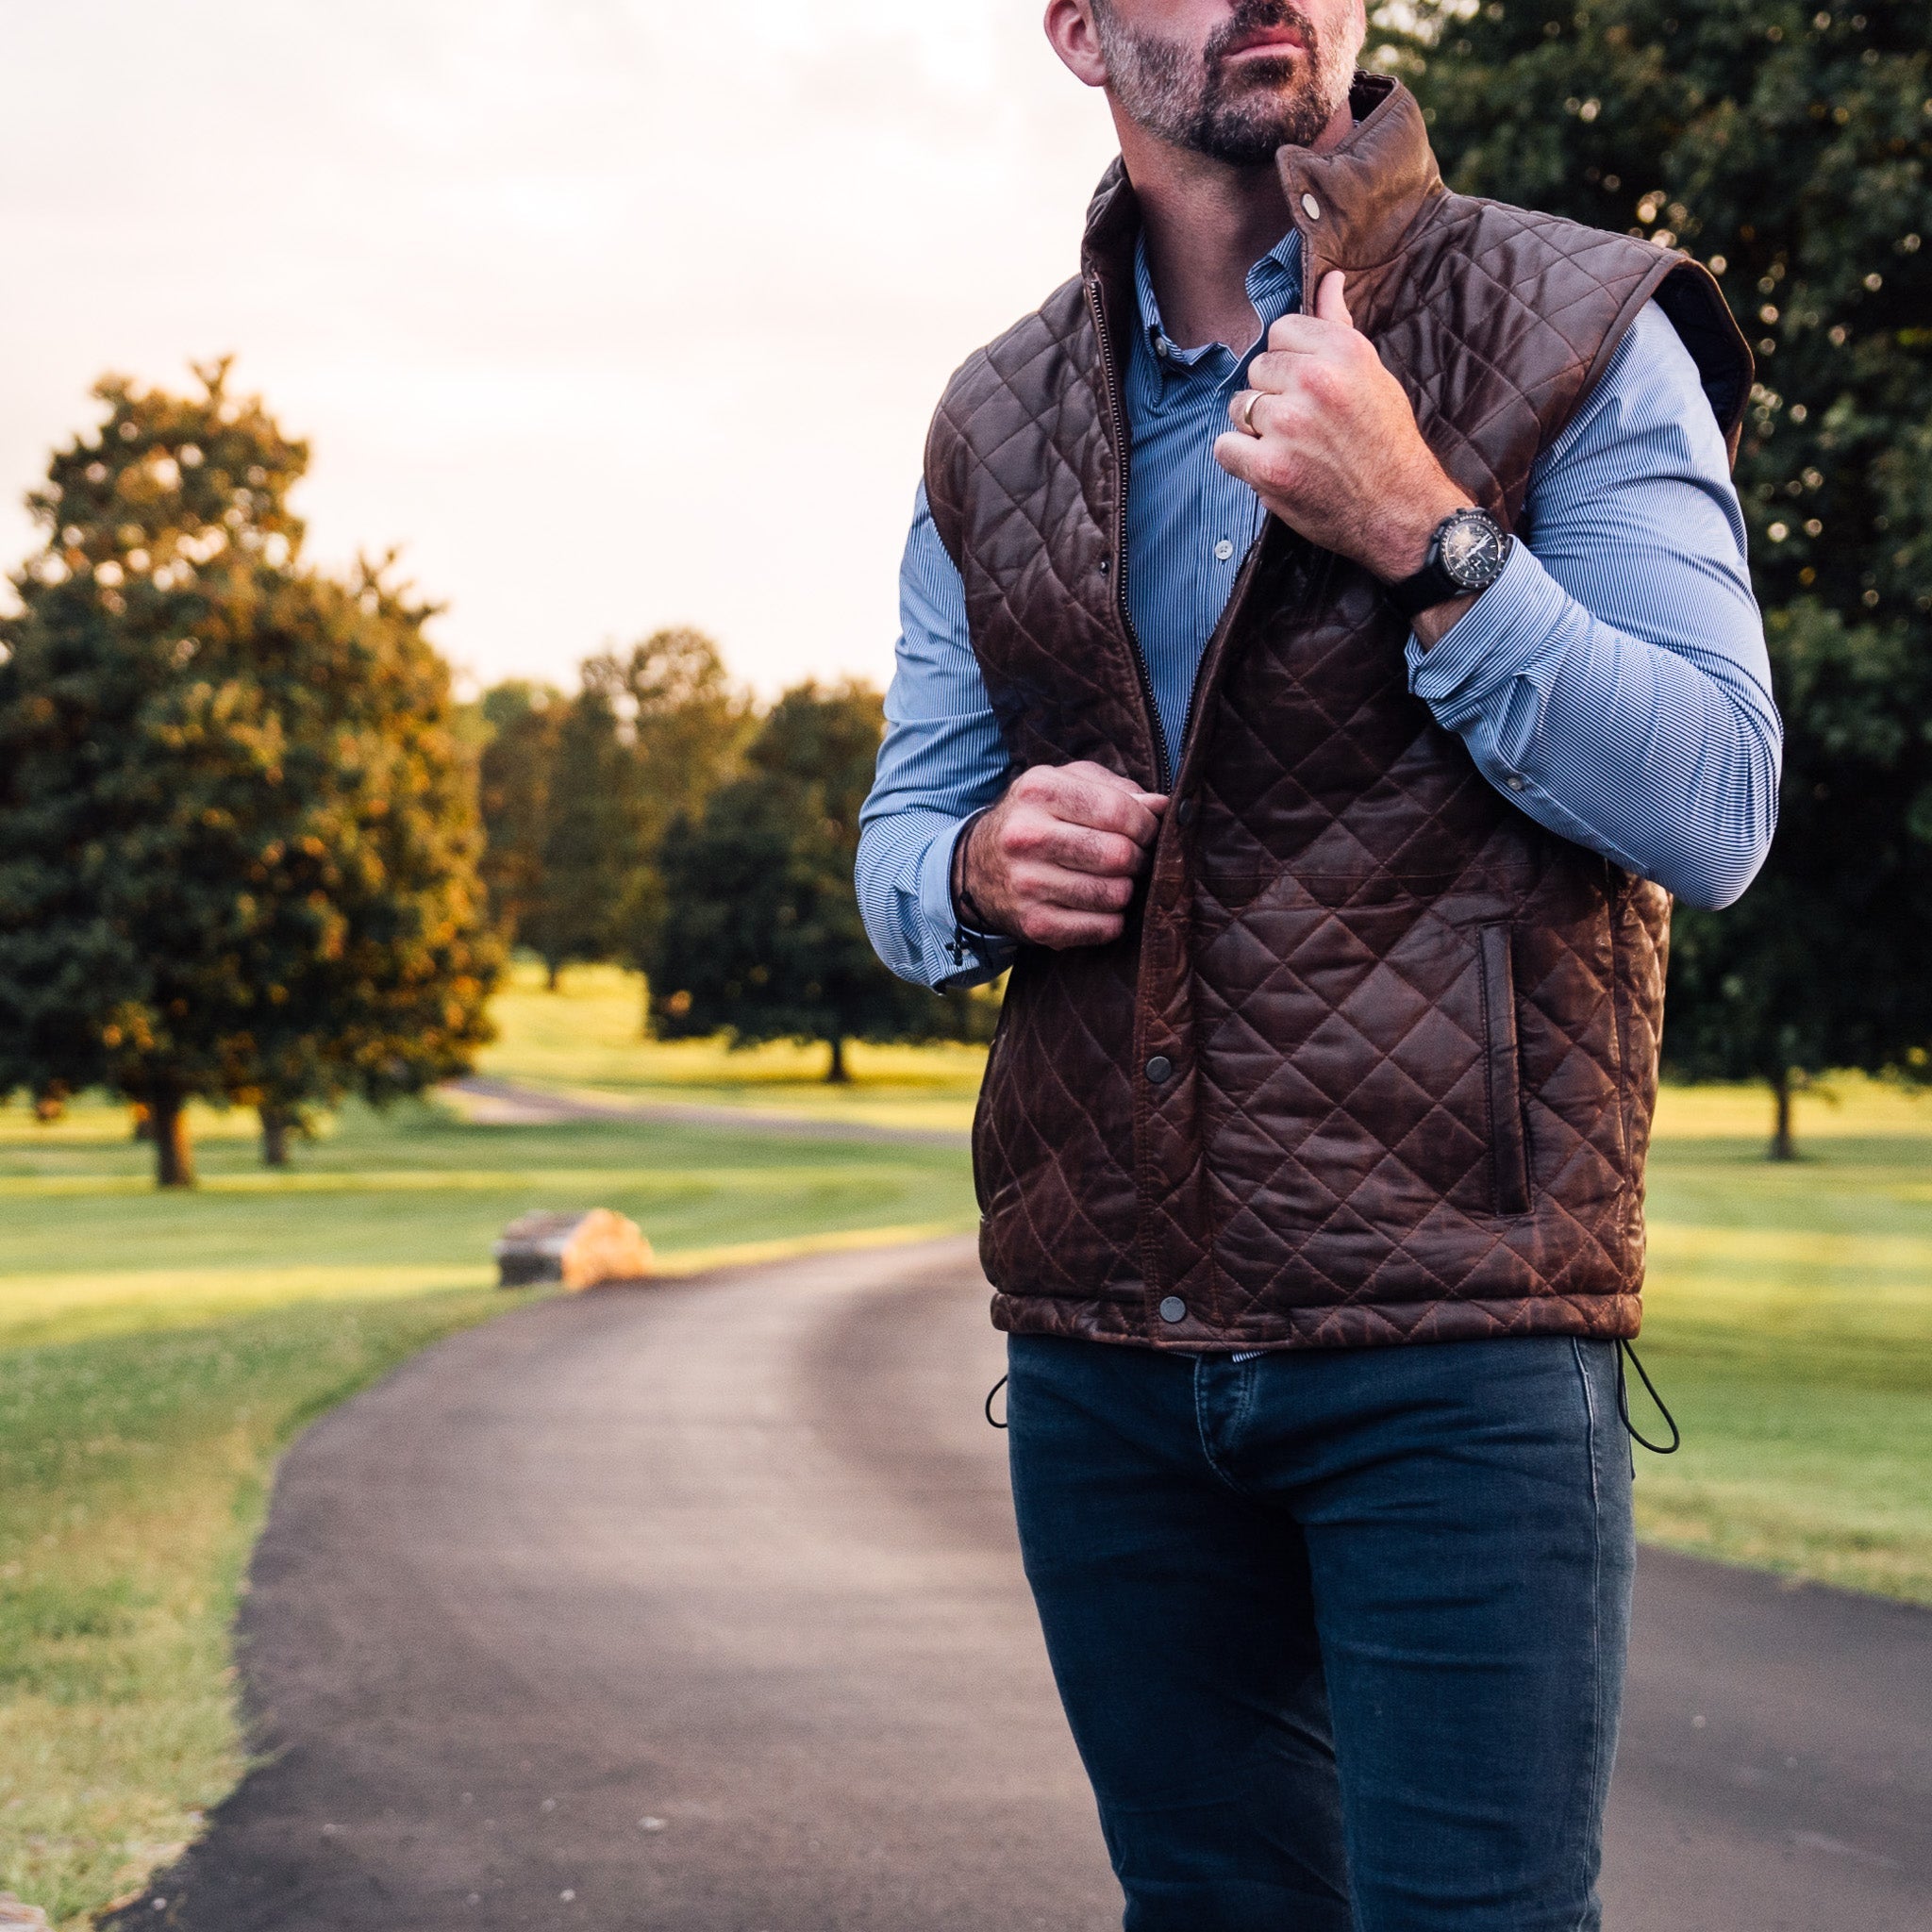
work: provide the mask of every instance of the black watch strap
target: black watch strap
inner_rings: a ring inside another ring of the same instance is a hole
[[[1412,621],[1424,611],[1443,603],[1470,594],[1469,591],[1453,578],[1439,559],[1433,558],[1412,576],[1388,587],[1388,594],[1406,619]]]

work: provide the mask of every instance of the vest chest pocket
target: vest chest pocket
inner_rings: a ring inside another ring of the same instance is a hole
[[[1526,1213],[1530,1207],[1528,1151],[1524,1117],[1512,941],[1509,925],[1492,923],[1477,929],[1484,1021],[1486,1101],[1491,1158],[1494,1212],[1505,1217]]]

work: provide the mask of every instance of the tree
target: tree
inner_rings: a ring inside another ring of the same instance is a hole
[[[618,913],[625,957],[641,967],[657,947],[666,904],[662,861],[665,838],[677,819],[699,820],[711,795],[737,771],[758,720],[750,695],[731,683],[715,642],[694,628],[659,630],[633,647],[626,659],[608,656],[590,659],[581,669],[584,685],[605,691],[627,724],[634,767],[631,868]]]
[[[1790,1156],[1792,1082],[1837,1067],[1919,1075],[1932,1032],[1932,12],[1917,0],[1862,0],[1858,11],[1784,0],[1492,0],[1478,9],[1420,0],[1413,32],[1385,26],[1383,58],[1415,87],[1451,184],[1688,248],[1715,272],[1759,359],[1738,471],[1788,740],[1778,838],[1764,875],[1735,909],[1678,913],[1665,1047],[1669,1065],[1685,1077],[1761,1078],[1776,1095],[1774,1155]]]
[[[700,819],[675,821],[663,847],[666,909],[649,963],[654,1018],[665,1037],[702,1037],[724,1031],[739,1046],[782,1038],[830,1043],[829,1080],[846,1080],[845,1041],[958,1038],[961,1008],[893,978],[877,961],[860,922],[852,886],[859,808],[869,789],[884,721],[879,693],[856,682],[824,691],[809,683],[783,694],[749,747],[744,774],[713,793]]]
[[[550,763],[538,875],[520,923],[520,937],[543,958],[551,990],[556,990],[565,963],[608,959],[618,955],[622,942],[619,913],[636,856],[636,776],[610,692],[587,685],[560,708]]]
[[[579,665],[579,694],[567,701],[546,688],[509,682],[486,693],[482,709],[491,734],[483,760],[484,811],[490,838],[485,868],[504,927],[544,958],[553,991],[565,963],[622,958],[641,963],[662,916],[661,848],[668,826],[679,816],[697,817],[712,791],[736,768],[756,716],[749,696],[731,685],[715,643],[695,629],[658,631],[625,654],[597,654]]]
[[[529,917],[541,888],[550,781],[562,700],[550,687],[510,680],[485,692],[480,708],[488,735],[480,757],[481,807],[486,838],[482,874],[493,916],[506,941],[515,941]]]
[[[255,400],[231,395],[225,362],[197,371],[203,392],[180,397],[110,378],[98,387],[106,425],[54,455],[46,485],[28,499],[49,540],[14,582],[23,608],[0,629],[0,1087],[52,1096],[101,1084],[148,1110],[163,1186],[192,1183],[183,1108],[191,1098],[259,1106],[271,1160],[310,1107],[356,1091],[377,1103],[460,1069],[488,1031],[482,1011],[499,959],[481,910],[474,766],[457,740],[447,670],[423,634],[430,611],[370,563],[339,584],[301,566],[302,527],[285,503],[308,458]]]

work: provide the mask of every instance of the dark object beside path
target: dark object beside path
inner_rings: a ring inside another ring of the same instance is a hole
[[[1012,1540],[1001,1440],[986,1427],[980,1402],[1002,1364],[969,1243],[846,1255],[543,1304],[446,1341],[310,1431],[285,1464],[243,1619],[246,1679],[266,1761],[214,1818],[208,1839],[114,1924],[201,1932],[409,1932],[577,1926],[618,1932],[985,1932],[988,1927],[1100,1932],[1120,1923],[1091,1803],[1056,1706]],[[1607,1887],[1613,1932],[1924,1932],[1932,1907],[1932,1614],[1647,1553]]]

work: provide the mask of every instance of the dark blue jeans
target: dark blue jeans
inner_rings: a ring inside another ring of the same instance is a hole
[[[1021,1542],[1061,1696],[1092,1784],[1133,1932],[1595,1932],[1601,1824],[1616,1739],[1634,1559],[1629,1449],[1619,1423],[1615,1344],[1544,1338],[1264,1356],[1247,1362],[1028,1336],[1010,1342],[1009,1442]]]

